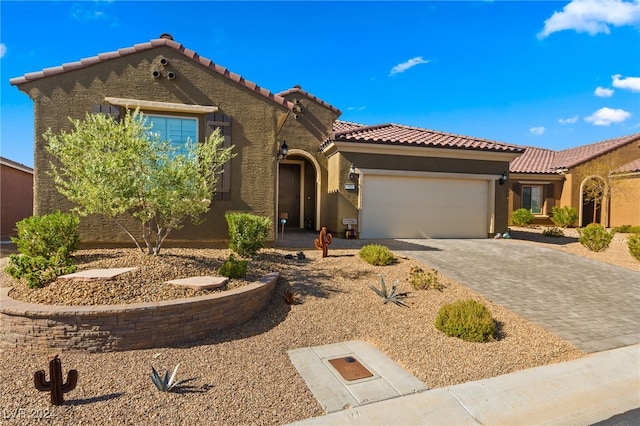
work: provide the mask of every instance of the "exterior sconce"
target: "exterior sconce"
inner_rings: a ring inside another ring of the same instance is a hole
[[[283,139],[283,142],[277,154],[277,160],[282,160],[286,158],[288,154],[288,150],[289,148],[285,141]]]
[[[355,168],[353,164],[351,164],[349,171],[349,175],[348,175],[350,180],[352,180],[358,176],[358,175],[356,172]]]
[[[507,172],[503,172],[503,173],[499,180],[498,181],[500,185],[503,185],[507,183],[508,177]]]

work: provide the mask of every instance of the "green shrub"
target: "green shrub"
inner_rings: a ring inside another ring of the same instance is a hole
[[[513,225],[518,226],[527,226],[533,222],[534,216],[531,211],[527,209],[522,208],[513,212],[512,217],[512,221]]]
[[[30,256],[25,254],[21,255],[12,254],[4,271],[16,279],[25,279],[29,288],[33,289],[42,287],[48,283],[55,280],[58,276],[75,272],[77,268],[72,262],[71,258],[65,255],[65,249],[61,248],[58,253],[48,258],[41,256]]]
[[[377,266],[384,266],[389,265],[394,261],[394,256],[392,252],[385,246],[377,244],[369,244],[364,246],[363,246],[359,252],[360,257],[370,264]]]
[[[636,234],[640,233],[640,226],[622,225],[623,226],[616,227],[612,229],[614,232],[619,233],[629,233]]]
[[[601,225],[596,223],[592,223],[581,229],[578,229],[579,237],[579,242],[584,246],[591,251],[598,252],[605,251],[609,246],[614,236],[615,232],[607,232],[605,228]]]
[[[559,227],[564,228],[571,226],[578,220],[579,214],[577,208],[566,206],[561,208],[553,207],[552,212],[552,220],[555,225]]]
[[[564,236],[564,232],[561,228],[557,227],[548,227],[543,230],[543,235],[553,237],[562,237]]]
[[[470,299],[468,300],[463,300],[444,305],[440,308],[435,321],[436,328],[449,336],[462,338],[463,340],[473,342],[484,342],[493,340],[496,330],[496,325],[487,307],[479,302]]]
[[[78,229],[79,219],[77,216],[66,213],[56,212],[56,213],[40,216],[33,216],[22,220],[16,223],[17,233],[17,237],[11,237],[12,241],[17,244],[18,251],[23,254],[33,257],[37,257],[41,256],[47,259],[55,255],[60,255],[60,250],[62,250],[64,256],[68,256],[78,249],[80,241]]]
[[[628,242],[629,251],[634,258],[640,261],[640,234],[634,234],[629,237]]]
[[[228,223],[230,240],[229,244],[229,248],[242,257],[253,257],[264,247],[266,239],[271,229],[271,220],[267,217],[254,215],[247,213],[226,213],[225,217]]]
[[[444,286],[439,280],[438,270],[433,269],[426,272],[423,269],[416,266],[412,268],[409,275],[408,280],[415,290],[421,290],[432,289],[442,291]]]
[[[235,278],[240,278],[245,276],[247,271],[247,260],[236,260],[233,254],[230,254],[228,258],[218,270],[218,273],[223,276],[234,279]]]

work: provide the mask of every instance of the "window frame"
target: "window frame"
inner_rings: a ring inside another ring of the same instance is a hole
[[[544,195],[545,192],[543,184],[521,184],[521,207],[531,211],[532,214],[540,216],[544,214],[544,204],[545,200]],[[530,188],[531,191],[529,197],[529,208],[525,204],[525,192],[526,188]],[[536,188],[540,190],[539,196],[539,200],[533,200],[533,188]],[[538,201],[539,207],[539,211],[533,211],[532,206],[532,201]]]
[[[200,131],[201,119],[196,116],[189,116],[152,113],[146,113],[145,111],[144,116],[147,120],[151,117],[156,117],[168,119],[174,119],[195,121],[195,138],[190,142],[195,143],[199,143],[200,135]],[[171,144],[172,146],[177,148],[178,153],[186,153],[180,147],[187,143],[186,139],[177,143],[161,137],[160,140],[163,140]],[[157,133],[153,127],[149,130],[153,134]]]

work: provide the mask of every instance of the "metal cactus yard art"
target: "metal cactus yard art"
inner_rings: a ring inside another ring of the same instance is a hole
[[[328,256],[328,247],[332,242],[332,235],[328,232],[326,227],[322,227],[318,239],[314,240],[314,244],[316,249],[322,250],[322,256],[323,258]]]
[[[61,361],[56,354],[49,364],[49,382],[45,378],[45,371],[41,370],[34,373],[34,379],[35,387],[41,391],[49,391],[51,394],[51,403],[54,405],[62,405],[64,401],[63,395],[76,387],[78,376],[77,370],[69,370],[67,377],[67,381],[63,383],[63,377],[62,372]]]

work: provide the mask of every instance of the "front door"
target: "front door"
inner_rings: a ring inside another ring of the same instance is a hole
[[[279,207],[278,218],[283,212],[288,214],[287,226],[291,228],[298,228],[300,225],[300,198],[301,164],[295,164],[281,163],[279,166],[279,190],[278,205]]]

